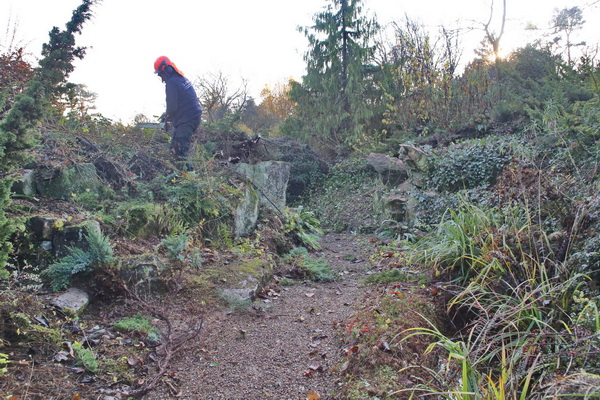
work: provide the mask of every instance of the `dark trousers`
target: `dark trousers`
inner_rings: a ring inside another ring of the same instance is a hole
[[[200,116],[196,120],[188,121],[180,123],[175,129],[172,138],[171,142],[171,146],[178,160],[187,160],[189,153],[193,135],[196,130],[200,124]]]

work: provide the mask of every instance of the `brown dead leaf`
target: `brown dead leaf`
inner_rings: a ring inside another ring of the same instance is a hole
[[[81,400],[81,397],[79,393],[77,393],[73,395],[73,400]]]
[[[344,350],[347,355],[350,355],[356,353],[359,349],[359,347],[357,346],[353,346],[345,349]]]
[[[140,358],[132,357],[128,357],[127,360],[128,365],[135,368],[143,364],[142,360],[138,359]]]
[[[312,391],[308,393],[306,400],[320,400],[320,398],[319,394],[313,391]]]

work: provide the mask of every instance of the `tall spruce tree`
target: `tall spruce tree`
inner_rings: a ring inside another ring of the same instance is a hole
[[[316,133],[325,146],[338,149],[344,145],[354,145],[364,141],[366,134],[366,127],[374,114],[373,102],[368,99],[371,93],[371,75],[374,47],[370,44],[379,27],[375,20],[362,16],[361,0],[331,0],[325,9],[314,16],[314,25],[302,29],[309,42],[309,49],[305,56],[307,72],[301,83],[294,84],[290,95],[297,104],[297,116],[300,128],[307,132]]]
[[[91,8],[96,0],[83,0],[81,5],[73,12],[71,20],[67,23],[65,31],[55,27],[49,33],[49,42],[43,45],[42,53],[43,57],[39,63],[39,67],[24,93],[20,94],[7,112],[1,117],[0,124],[0,277],[7,275],[5,267],[12,248],[9,240],[15,229],[15,223],[6,216],[5,209],[10,203],[10,190],[13,180],[12,173],[15,168],[21,165],[26,158],[26,151],[34,145],[36,137],[33,128],[39,123],[43,116],[50,99],[65,89],[65,81],[69,73],[73,71],[73,62],[75,58],[84,58],[85,48],[75,46],[75,34],[80,33],[83,23],[91,17]]]

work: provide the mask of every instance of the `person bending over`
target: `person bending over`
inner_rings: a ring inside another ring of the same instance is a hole
[[[171,147],[179,164],[181,164],[180,169],[184,166],[189,171],[193,170],[188,158],[193,134],[199,126],[201,121],[202,110],[196,93],[192,84],[168,57],[162,56],[157,58],[154,64],[154,70],[165,84],[166,92],[166,103],[165,122],[172,125],[174,129],[171,140]]]

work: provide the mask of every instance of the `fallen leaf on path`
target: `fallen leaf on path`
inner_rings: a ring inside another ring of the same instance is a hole
[[[344,372],[349,368],[349,360],[346,360],[342,365],[339,370],[339,371],[343,373]]]
[[[310,298],[314,296],[316,294],[313,292],[307,292],[309,293],[305,293],[305,296]]]
[[[128,365],[132,367],[136,367],[142,364],[143,364],[141,359],[134,357],[128,357],[127,360]]]
[[[359,349],[359,347],[357,346],[353,346],[345,349],[344,350],[347,355],[350,355],[356,353]]]
[[[69,353],[66,351],[60,351],[54,356],[54,360],[57,362],[60,362],[69,360]]]
[[[390,352],[391,351],[388,342],[384,341],[382,341],[379,345],[379,349],[386,352]]]
[[[319,397],[318,393],[312,391],[308,393],[306,400],[320,400],[320,395]]]
[[[313,362],[307,367],[311,370],[315,371],[322,372],[324,369],[321,363],[317,362]]]

